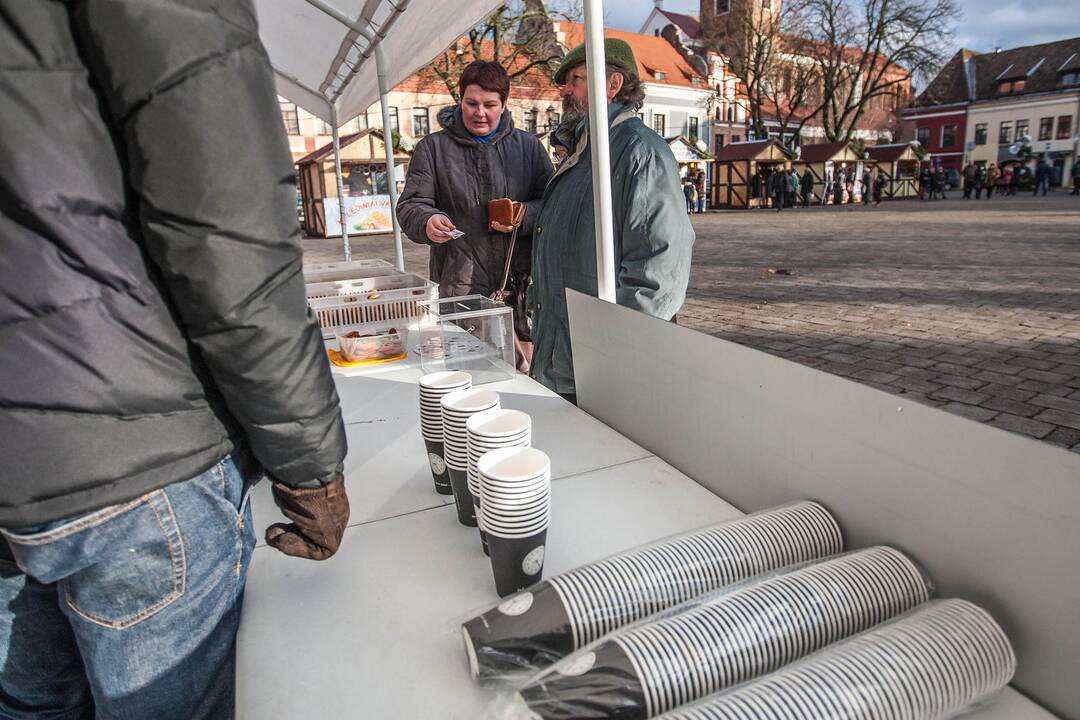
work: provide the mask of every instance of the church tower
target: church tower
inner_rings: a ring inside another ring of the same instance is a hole
[[[763,38],[771,38],[779,33],[781,0],[700,0],[700,18],[706,40],[712,48],[727,56],[734,62],[738,62],[747,52],[749,46]]]

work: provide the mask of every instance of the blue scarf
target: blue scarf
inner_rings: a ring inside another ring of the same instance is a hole
[[[483,136],[473,135],[473,137],[479,144],[484,145],[488,144],[495,136],[498,132],[501,125],[501,117],[495,129],[488,134]]]

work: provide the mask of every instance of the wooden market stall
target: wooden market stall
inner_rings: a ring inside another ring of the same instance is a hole
[[[864,158],[853,144],[847,141],[839,141],[830,143],[809,144],[801,146],[799,157],[793,163],[800,174],[808,170],[814,179],[815,193],[831,201],[834,196],[832,189],[834,179],[838,170],[852,170],[857,181],[855,184],[861,192],[861,181]]]
[[[346,216],[349,234],[379,233],[392,231],[392,216],[386,163],[381,130],[369,128],[340,138],[341,158],[345,194]],[[297,163],[302,204],[308,234],[321,237],[341,236],[340,208],[335,177],[334,154],[331,142],[300,159]],[[405,177],[410,156],[400,151],[395,153],[396,178],[399,188]]]
[[[867,149],[872,170],[876,168],[879,173],[884,173],[889,180],[885,185],[882,194],[887,199],[918,197],[918,177],[921,159],[911,144],[907,143],[873,145]]]
[[[763,178],[768,172],[792,160],[792,154],[776,139],[767,139],[732,143],[719,150],[713,163],[712,206],[748,209],[765,205],[767,201],[763,191],[763,182],[756,182],[759,176]]]
[[[705,187],[706,197],[710,194],[710,189],[707,176],[702,177],[705,173],[711,155],[703,151],[683,135],[678,135],[666,140],[679,165],[681,179],[685,181],[687,179],[694,181],[701,177]]]

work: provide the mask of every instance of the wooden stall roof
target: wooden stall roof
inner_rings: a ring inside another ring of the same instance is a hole
[[[791,159],[792,155],[780,142],[774,139],[759,140],[730,143],[718,151],[715,158],[717,162],[755,160],[786,160]]]
[[[871,162],[894,162],[900,160],[918,160],[919,158],[909,143],[897,143],[893,144],[887,144],[877,145],[867,148]]]
[[[837,141],[839,142],[802,145],[798,162],[805,163],[818,163],[830,161],[849,161],[854,162],[861,159],[859,155],[849,142],[845,141]]]
[[[380,129],[367,128],[358,132],[342,136],[340,142],[343,160],[354,161],[386,162],[382,144],[382,133]],[[296,166],[303,166],[307,164],[333,160],[333,143],[330,142],[301,158],[296,162]],[[405,161],[409,159],[409,155],[398,152],[394,155],[396,161]],[[357,143],[357,141],[370,136],[370,143]]]

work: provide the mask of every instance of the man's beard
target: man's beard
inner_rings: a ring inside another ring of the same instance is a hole
[[[584,105],[579,102],[573,97],[567,97],[563,99],[563,109],[562,122],[567,123],[572,127],[574,127],[587,116],[587,111]]]

